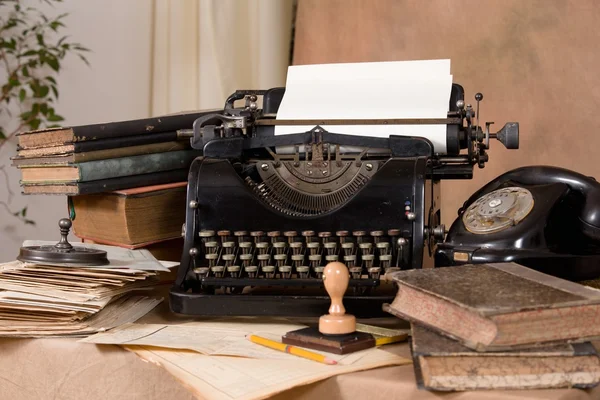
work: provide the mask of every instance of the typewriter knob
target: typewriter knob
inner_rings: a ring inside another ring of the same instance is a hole
[[[475,100],[479,102],[480,100],[481,102],[483,98],[483,94],[481,93],[476,93],[475,96]]]
[[[460,110],[464,109],[465,105],[464,100],[457,100],[456,105],[459,110]]]

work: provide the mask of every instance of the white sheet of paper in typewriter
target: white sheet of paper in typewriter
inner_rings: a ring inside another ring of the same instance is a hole
[[[415,61],[381,62],[289,66],[286,85],[286,91],[277,114],[277,119],[379,119],[422,118],[447,118],[452,84],[452,75],[450,75],[450,60],[420,60]],[[446,125],[331,125],[324,127],[329,132],[387,138],[391,135],[399,135],[423,137],[428,139],[433,143],[435,151],[442,154],[446,153]],[[314,126],[276,126],[274,134],[279,135],[309,131]]]

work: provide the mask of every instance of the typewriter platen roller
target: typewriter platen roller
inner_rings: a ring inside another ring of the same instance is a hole
[[[510,123],[494,135],[476,123],[476,110],[465,104],[462,86],[453,85],[447,118],[404,120],[279,120],[275,117],[285,89],[277,88],[266,91],[237,91],[228,99],[222,112],[206,116],[195,122],[191,142],[193,147],[204,152],[190,167],[187,198],[188,206],[184,230],[185,244],[177,280],[171,291],[171,307],[174,312],[199,315],[260,315],[317,316],[326,313],[330,301],[323,287],[322,273],[326,263],[341,261],[349,268],[351,278],[344,302],[348,312],[360,317],[378,316],[381,312],[381,304],[392,300],[397,290],[385,279],[386,273],[400,269],[432,267],[436,243],[444,240],[445,228],[440,223],[440,180],[445,179],[467,179],[472,177],[474,166],[484,167],[490,138],[497,138],[508,148],[518,148],[518,123]],[[373,125],[378,124],[446,124],[448,154],[436,154],[430,141],[421,137],[391,136],[384,138],[350,135],[326,130],[328,125]],[[274,135],[277,124],[314,126],[310,131],[286,135]],[[262,109],[256,105],[262,96]]]

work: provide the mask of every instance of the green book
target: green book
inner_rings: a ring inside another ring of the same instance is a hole
[[[21,166],[22,177],[21,184],[42,184],[86,182],[145,174],[189,168],[192,160],[202,154],[195,150],[181,150],[168,152],[116,158],[77,163],[58,166],[53,165],[43,166]]]

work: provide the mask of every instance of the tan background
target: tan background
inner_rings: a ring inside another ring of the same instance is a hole
[[[454,82],[464,85],[468,101],[474,103],[473,96],[478,90],[484,94],[481,116],[484,121],[496,121],[495,129],[500,129],[507,121],[519,121],[521,134],[521,149],[508,151],[498,142],[492,143],[489,162],[484,170],[476,169],[473,181],[444,181],[442,189],[444,223],[450,224],[455,217],[457,209],[470,194],[497,175],[516,167],[535,164],[557,165],[600,178],[600,47],[600,3],[594,0],[427,0],[299,0],[295,39],[294,64],[451,58]],[[353,103],[360,103],[360,99],[353,99]]]

